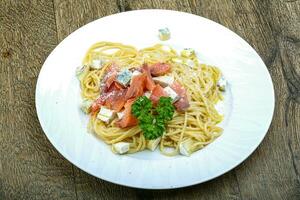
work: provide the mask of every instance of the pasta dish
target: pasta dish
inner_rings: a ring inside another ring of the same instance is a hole
[[[152,151],[158,148],[163,155],[173,156],[179,154],[187,156],[211,143],[222,133],[222,129],[217,125],[223,120],[223,116],[215,109],[215,105],[223,99],[224,86],[222,82],[222,75],[219,68],[200,63],[194,50],[189,48],[178,52],[169,46],[159,44],[139,50],[133,46],[110,42],[98,42],[90,47],[83,60],[83,65],[76,72],[80,83],[82,99],[81,109],[91,117],[87,128],[107,144],[111,146],[112,151],[119,154],[134,153],[148,149]]]

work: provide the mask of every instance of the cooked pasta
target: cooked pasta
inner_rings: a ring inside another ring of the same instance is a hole
[[[219,114],[215,108],[215,105],[218,101],[223,100],[222,93],[218,86],[218,82],[222,75],[218,68],[204,64],[200,64],[196,55],[192,52],[179,54],[173,49],[168,46],[159,44],[139,50],[132,46],[110,42],[99,42],[90,47],[85,56],[83,62],[85,68],[80,79],[81,93],[83,99],[95,101],[103,91],[101,85],[108,70],[112,64],[116,65],[121,69],[135,69],[140,67],[144,64],[166,63],[171,66],[171,70],[166,75],[174,78],[179,84],[185,88],[190,106],[183,112],[175,111],[173,118],[166,125],[166,129],[159,142],[159,150],[165,155],[172,156],[181,153],[180,144],[188,143],[189,154],[194,152],[204,147],[212,142],[222,133],[222,129],[217,125],[223,120],[223,116]],[[138,125],[122,128],[116,126],[117,118],[113,119],[107,123],[97,118],[97,113],[93,112],[90,115],[89,129],[107,144],[112,145],[112,151],[117,153],[112,144],[122,142],[130,143],[128,153],[134,153],[144,150],[149,142]],[[95,59],[99,61],[98,63],[102,67],[93,68]]]

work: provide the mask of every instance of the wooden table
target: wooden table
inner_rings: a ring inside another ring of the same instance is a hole
[[[65,0],[0,0],[0,9],[0,120],[1,124],[0,141],[0,199],[124,199],[268,199],[300,199],[300,1],[293,0],[176,0]],[[59,154],[47,139],[39,124],[35,108],[35,85],[41,67],[46,58],[56,45],[73,31],[89,22],[104,16],[125,11],[146,8],[157,8],[178,10],[192,13],[206,17],[220,23],[237,33],[252,45],[262,57],[269,70],[273,80],[276,96],[276,106],[273,121],[268,133],[261,145],[246,161],[233,170],[214,180],[191,187],[173,190],[155,191],[135,189],[112,184],[89,175],[74,166]]]

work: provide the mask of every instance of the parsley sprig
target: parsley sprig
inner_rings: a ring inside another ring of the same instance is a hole
[[[139,125],[142,130],[144,135],[147,140],[150,140],[155,139],[159,137],[163,134],[165,130],[165,126],[166,122],[172,119],[174,112],[175,108],[172,104],[172,99],[169,97],[160,97],[159,101],[156,107],[154,109],[150,99],[144,96],[141,96],[133,103],[132,108],[132,113],[139,121]]]

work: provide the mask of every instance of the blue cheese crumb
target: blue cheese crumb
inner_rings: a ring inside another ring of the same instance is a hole
[[[168,28],[162,28],[164,29],[159,29],[159,38],[161,41],[165,41],[170,39],[170,32]]]
[[[124,86],[127,86],[128,85],[130,81],[132,76],[132,72],[127,69],[126,69],[122,70],[122,71],[118,73],[117,77],[116,81],[117,79],[117,82]]]

